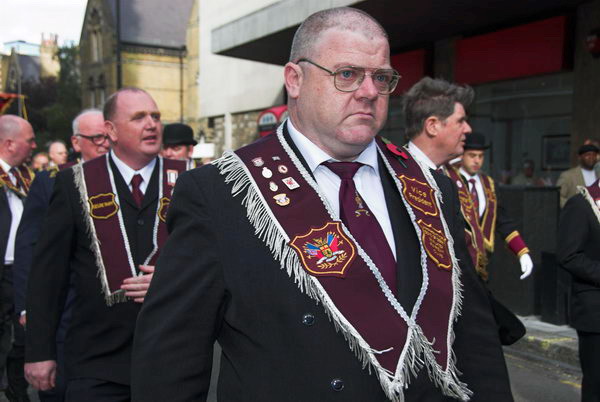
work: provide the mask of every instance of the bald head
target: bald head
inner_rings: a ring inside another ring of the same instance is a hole
[[[0,117],[0,141],[11,138],[14,138],[22,129],[27,127],[31,128],[30,123],[20,117],[13,115],[4,115]]]
[[[64,142],[58,140],[53,142],[49,145],[48,152],[49,156],[52,162],[58,166],[63,164],[67,162],[67,158],[68,154],[67,149]]]
[[[17,116],[11,115],[4,115],[0,117],[0,158],[12,166],[17,166],[22,164],[31,155],[31,151],[36,148],[35,138],[31,124],[25,120]]]
[[[333,29],[341,31],[346,31],[360,34],[370,40],[379,37],[388,38],[384,28],[372,17],[368,14],[358,9],[347,7],[339,7],[325,10],[315,13],[308,17],[301,25],[296,32],[293,39],[290,56],[290,61],[294,63],[303,58],[312,58],[316,47],[323,33]]]

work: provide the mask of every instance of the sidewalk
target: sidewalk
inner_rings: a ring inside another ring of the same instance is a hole
[[[506,352],[513,352],[519,354],[525,354],[532,357],[550,361],[556,363],[561,366],[565,366],[579,371],[578,344],[576,330],[568,326],[559,326],[539,321],[539,317],[533,316],[526,317],[519,317],[524,324],[527,330],[526,334],[521,340],[510,346],[505,347]]]

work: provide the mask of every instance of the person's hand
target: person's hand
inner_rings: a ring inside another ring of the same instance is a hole
[[[521,269],[523,273],[520,277],[521,281],[522,280],[528,277],[531,273],[533,269],[533,262],[529,254],[528,253],[523,255],[519,258],[520,266],[521,264]]]
[[[56,360],[48,360],[39,362],[25,363],[24,370],[25,377],[29,383],[35,388],[41,391],[46,391],[55,387],[56,371]]]
[[[146,274],[143,275],[126,278],[121,286],[121,289],[125,290],[127,297],[133,298],[134,302],[141,303],[143,302],[153,276],[154,266],[140,265],[140,270]]]
[[[26,325],[26,320],[27,322],[26,315],[27,314],[22,314],[21,316],[20,314],[19,320],[19,324],[23,327],[27,326]]]

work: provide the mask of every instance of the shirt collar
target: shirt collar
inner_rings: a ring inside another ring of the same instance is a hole
[[[126,184],[129,185],[132,179],[135,174],[140,174],[147,185],[149,182],[156,163],[156,158],[154,158],[145,166],[141,169],[136,171],[130,167],[117,157],[115,153],[111,149],[110,155]]]
[[[12,167],[11,165],[10,165],[2,159],[0,157],[0,165],[5,172],[7,175]]]
[[[467,181],[471,179],[475,179],[476,180],[478,175],[477,174],[473,175],[471,175],[467,172],[461,167],[459,170],[460,174],[464,176],[467,180]]]
[[[433,170],[437,170],[438,167],[431,160],[423,151],[421,151],[411,140],[408,144],[408,149],[414,158],[425,164],[428,167]]]
[[[307,163],[312,173],[324,162],[331,161],[337,161],[302,134],[294,127],[290,118],[287,121],[287,128],[290,136]],[[378,165],[377,150],[375,140],[372,140],[367,147],[359,155],[354,161],[369,166],[378,174]]]

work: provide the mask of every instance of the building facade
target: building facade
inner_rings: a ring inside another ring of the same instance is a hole
[[[101,107],[108,96],[119,88],[126,86],[135,86],[147,90],[155,99],[162,113],[162,118],[165,123],[185,121],[185,86],[187,70],[186,49],[186,32],[194,0],[175,0],[167,2],[156,0],[89,0],[87,6],[80,39],[80,52],[83,107]]]

